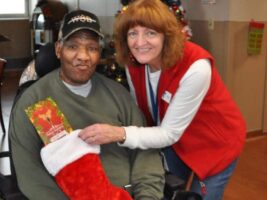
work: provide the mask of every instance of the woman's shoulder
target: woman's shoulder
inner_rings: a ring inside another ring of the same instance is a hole
[[[213,59],[212,55],[204,48],[198,44],[194,43],[190,41],[188,41],[185,43],[184,52],[183,58],[186,60],[194,60],[205,59],[209,59],[209,60]]]
[[[205,54],[210,56],[210,54],[205,48],[200,45],[190,41],[186,41],[185,43],[185,47],[184,49],[185,53],[187,52],[192,54],[192,52],[197,52],[198,54],[200,53]]]

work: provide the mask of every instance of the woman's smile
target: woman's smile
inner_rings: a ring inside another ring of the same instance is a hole
[[[144,27],[138,25],[128,30],[127,41],[128,41],[128,45],[133,55],[138,62],[142,64],[150,64],[148,65],[159,67],[161,64],[161,60],[162,52],[164,41],[164,34],[156,31],[152,29]]]

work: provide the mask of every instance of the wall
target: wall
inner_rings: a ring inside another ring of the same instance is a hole
[[[263,113],[263,121],[262,119],[263,123],[263,131],[266,132],[267,132],[267,78],[266,78],[265,83],[265,98],[264,96],[265,101]],[[265,77],[267,77],[267,71],[265,76]],[[267,66],[267,61],[266,64]]]
[[[28,19],[20,19],[18,20],[10,19],[8,20],[0,20],[0,32],[5,35],[9,37],[11,41],[1,43],[0,46],[0,56],[8,60],[7,66],[8,68],[13,66],[16,65],[16,67],[21,67],[18,65],[25,65],[28,63],[30,55],[30,30],[29,23]]]
[[[226,0],[230,2],[229,5],[229,19],[232,21],[249,21],[252,19],[254,19],[260,21],[267,21],[267,1],[263,0],[233,0]]]
[[[202,0],[194,1],[196,0],[181,0],[182,4],[185,8],[186,10],[186,14],[189,20],[203,20],[207,21],[211,19],[215,20],[216,21],[228,21],[229,15],[229,5],[228,0],[217,0],[216,3],[217,4],[204,4],[203,5]]]
[[[7,70],[11,69],[22,68],[26,67],[29,62],[31,59],[31,39],[30,26],[29,22],[30,18],[25,18],[21,19],[0,19],[0,32],[3,34],[8,36],[11,40],[10,42],[5,42],[0,44],[0,56],[8,60],[7,66]],[[29,11],[31,17],[32,12],[35,7],[37,0],[29,0]]]
[[[251,19],[264,22],[267,27],[267,1],[257,0],[246,0],[248,1],[238,0],[233,1],[227,0],[222,1],[217,0],[215,5],[205,5],[201,3],[203,1],[187,0],[182,0],[183,4],[187,11],[187,17],[193,30],[193,36],[192,40],[199,44],[211,52],[215,57],[218,69],[223,79],[241,110],[247,123],[248,132],[257,131],[267,132],[267,86],[266,75],[267,55],[266,51],[267,43],[266,39],[267,34],[265,29],[261,54],[254,56],[249,56],[247,53],[248,25]]]

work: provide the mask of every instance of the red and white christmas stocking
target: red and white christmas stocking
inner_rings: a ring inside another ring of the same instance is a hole
[[[72,200],[132,200],[128,192],[121,188],[112,185],[104,171],[99,157],[100,149],[100,145],[89,145],[79,138],[78,134],[80,130],[76,130],[60,139],[45,146],[41,151],[41,158],[48,172],[54,176],[57,183],[66,195]]]

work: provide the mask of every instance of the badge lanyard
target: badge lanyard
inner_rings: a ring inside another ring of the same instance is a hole
[[[157,98],[153,91],[152,86],[150,82],[149,73],[147,69],[147,75],[149,88],[149,92],[151,104],[153,113],[152,112],[153,118],[155,123],[157,123],[158,113],[158,105]]]

